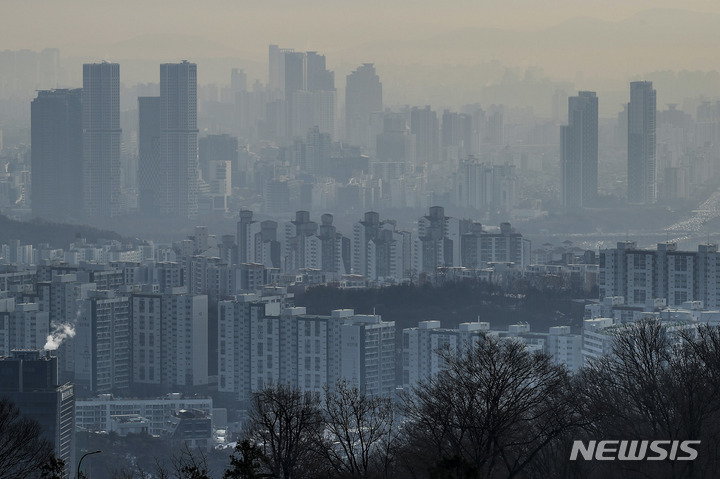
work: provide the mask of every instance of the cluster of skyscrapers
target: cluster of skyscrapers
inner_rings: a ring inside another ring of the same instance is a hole
[[[122,131],[120,127],[120,69],[118,63],[103,63],[83,65],[83,89],[41,90],[31,106],[32,166],[33,183],[32,196],[33,214],[41,218],[57,220],[73,220],[116,217],[127,210],[127,205],[122,205],[120,156]],[[177,64],[161,64],[160,69],[160,97],[139,97],[140,126],[139,137],[140,153],[139,170],[140,200],[145,214],[187,218],[197,215],[198,179],[197,70],[195,63],[184,62]]]
[[[576,96],[568,98],[568,126],[561,126],[562,198],[564,208],[586,208],[596,206],[598,191],[598,99],[595,92],[582,91]],[[658,180],[656,152],[656,93],[650,81],[638,81],[630,83],[630,101],[627,106],[627,198],[629,204],[652,204],[658,200]]]

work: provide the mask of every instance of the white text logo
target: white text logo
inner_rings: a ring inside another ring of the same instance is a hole
[[[674,441],[668,440],[641,441],[637,440],[605,440],[599,441],[591,440],[586,443],[577,439],[573,444],[570,460],[577,460],[579,454],[583,460],[628,461],[651,460],[656,461],[667,460],[693,460],[697,458],[698,453],[694,445],[699,445],[701,441],[697,440]]]

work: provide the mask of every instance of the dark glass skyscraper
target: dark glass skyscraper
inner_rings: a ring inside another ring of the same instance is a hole
[[[160,151],[158,187],[156,197],[156,209],[162,214],[183,218],[192,218],[197,215],[198,205],[198,139],[197,116],[197,65],[185,61],[177,64],[160,64]]]
[[[82,159],[82,89],[40,91],[31,104],[31,152],[32,186],[31,195],[33,216],[51,220],[62,220],[73,217],[78,218],[82,215],[83,206],[82,187],[83,164]]]
[[[119,86],[119,65],[115,63],[83,64],[82,116],[83,136],[83,202],[85,214],[90,217],[110,217],[120,214],[120,154],[121,140]]]
[[[595,92],[582,91],[576,96],[568,98],[568,125],[561,128],[562,193],[563,197],[563,207],[568,208],[579,208],[593,206],[597,198],[598,184],[598,99]]]
[[[651,204],[657,202],[657,172],[656,149],[656,92],[652,87],[652,82],[646,81],[630,82],[630,102],[628,106],[628,202],[634,204]]]

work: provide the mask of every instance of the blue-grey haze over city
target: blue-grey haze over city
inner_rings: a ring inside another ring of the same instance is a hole
[[[709,1],[468,1],[175,1],[6,0],[0,4],[0,478],[431,478],[716,477],[720,466],[720,53],[720,4]]]

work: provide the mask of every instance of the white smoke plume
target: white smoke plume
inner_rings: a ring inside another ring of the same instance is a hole
[[[53,323],[54,331],[48,335],[44,348],[46,350],[57,350],[64,340],[75,336],[75,330],[74,325],[67,323]]]

